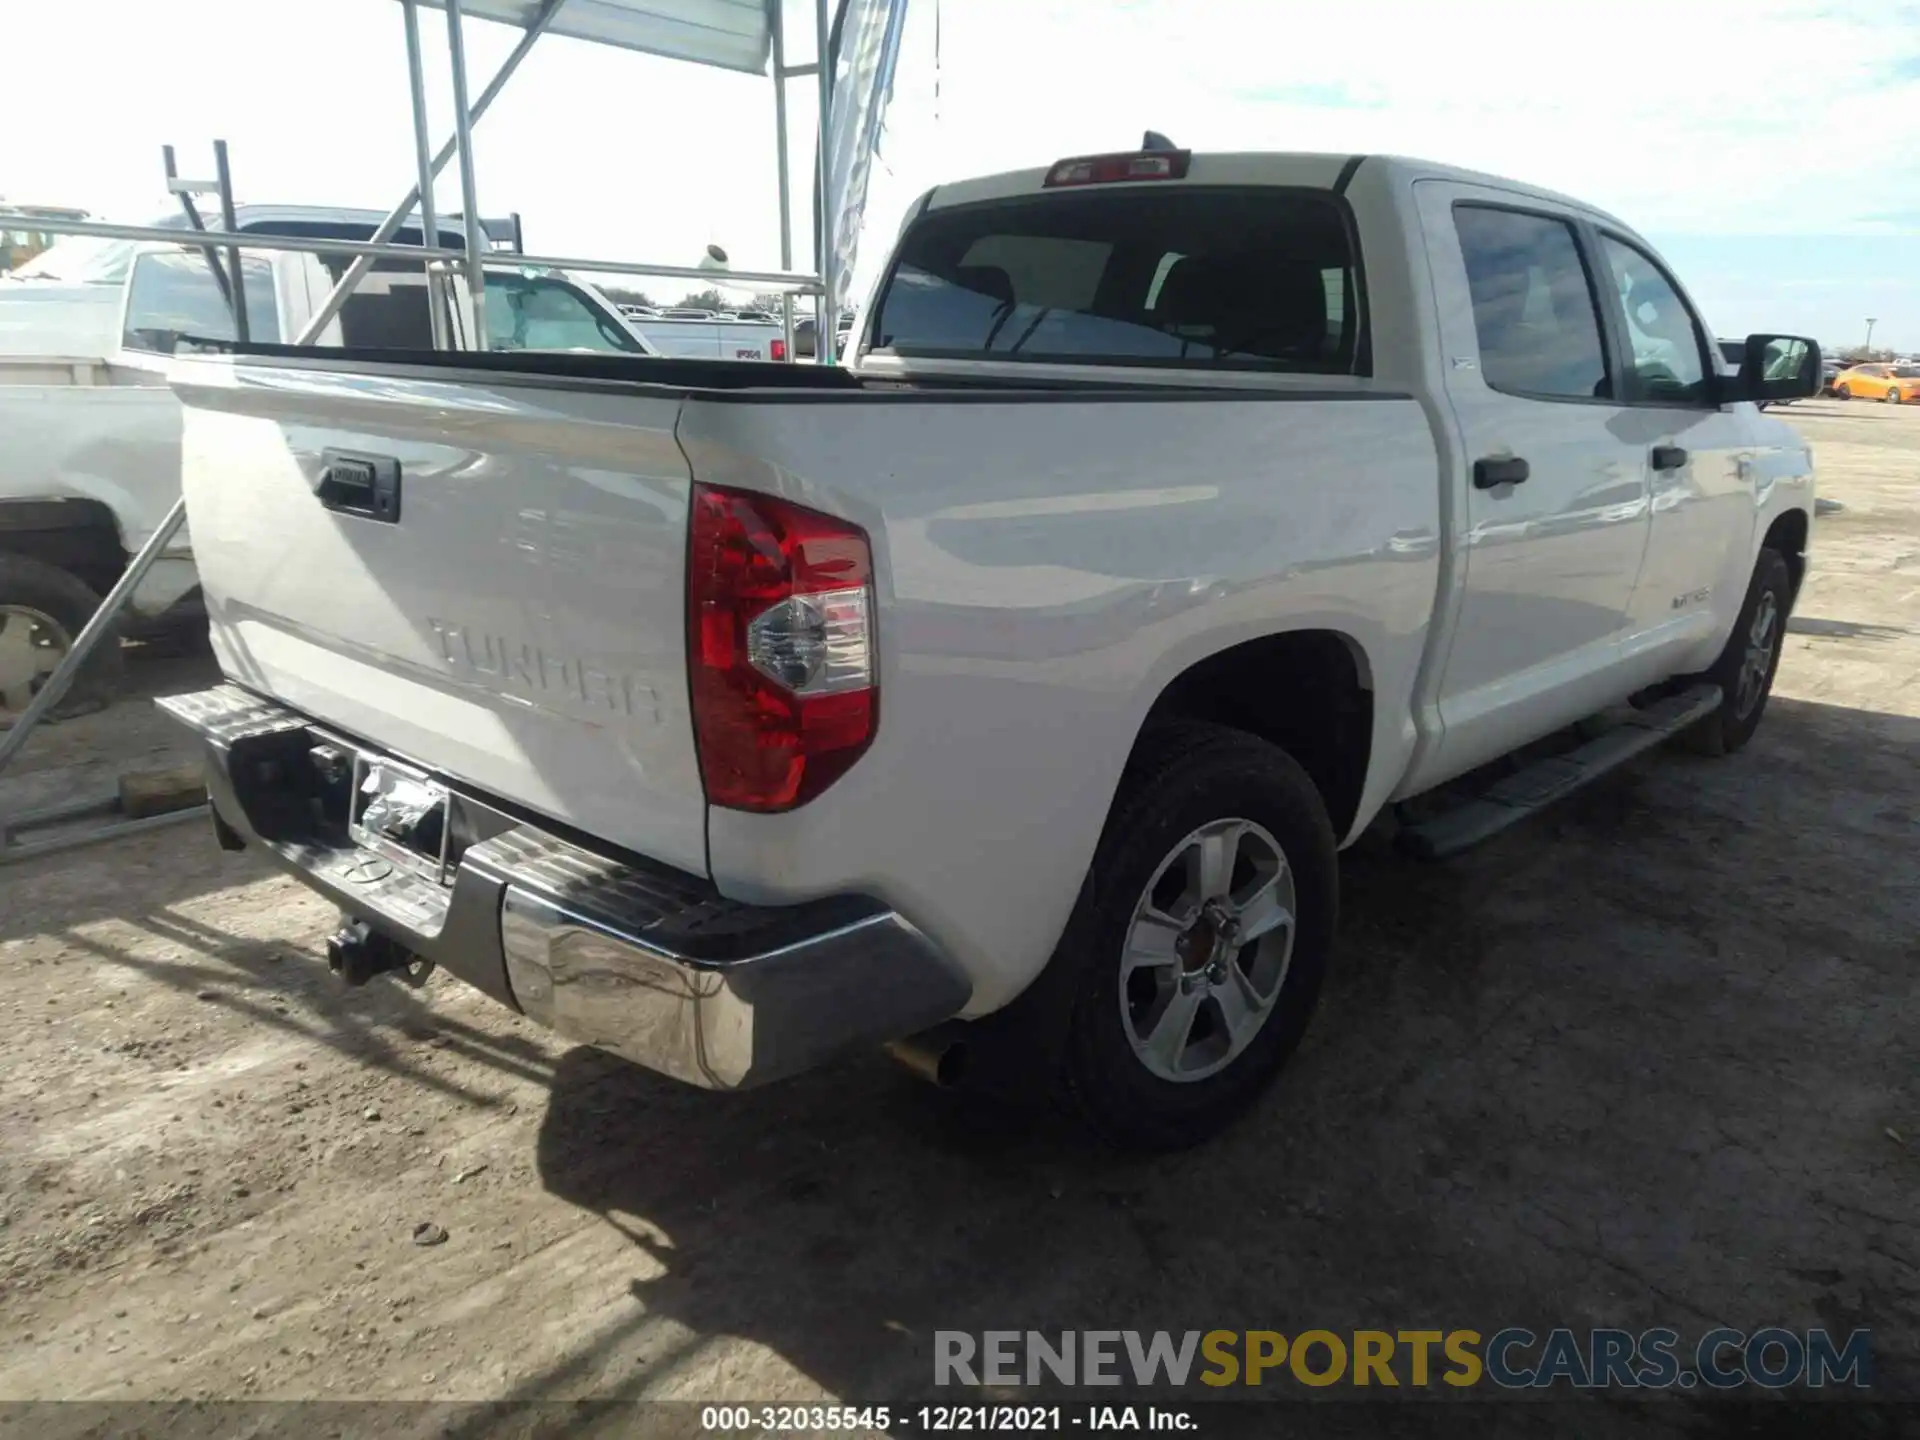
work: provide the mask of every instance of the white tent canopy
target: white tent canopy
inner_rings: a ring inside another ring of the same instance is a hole
[[[566,0],[548,27],[550,33],[586,41],[724,69],[766,75],[772,48],[771,0]],[[499,22],[523,29],[533,26],[545,7],[544,0],[464,0],[460,7],[467,17]],[[444,8],[444,0],[420,0],[433,8]]]

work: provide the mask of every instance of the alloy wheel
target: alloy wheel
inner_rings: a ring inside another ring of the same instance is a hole
[[[1214,821],[1189,833],[1163,860],[1135,906],[1119,978],[1119,998],[1124,1029],[1137,1058],[1155,1077],[1184,1084],[1222,1071],[1245,1051],[1272,1016],[1286,977],[1294,946],[1296,898],[1292,872],[1273,834],[1254,822],[1233,818]]]
[[[1737,718],[1743,720],[1751,714],[1765,690],[1771,672],[1774,654],[1779,638],[1779,606],[1774,592],[1770,589],[1761,593],[1750,624],[1746,648],[1736,684],[1735,709]]]

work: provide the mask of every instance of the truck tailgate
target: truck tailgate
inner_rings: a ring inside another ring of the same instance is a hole
[[[706,874],[705,804],[690,723],[685,674],[684,579],[689,470],[673,436],[678,397],[583,387],[514,387],[464,373],[458,381],[266,363],[184,360],[171,376],[185,407],[182,477],[217,655],[230,678],[449,779],[685,870]]]

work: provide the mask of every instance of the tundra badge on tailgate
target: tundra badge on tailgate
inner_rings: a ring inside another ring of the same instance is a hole
[[[654,724],[660,721],[657,692],[634,677],[597,667],[579,658],[550,654],[531,642],[511,640],[470,627],[429,617],[425,621],[436,637],[442,659],[456,675],[483,679],[488,688],[529,701],[538,708],[557,711],[585,719],[604,719],[607,715]]]

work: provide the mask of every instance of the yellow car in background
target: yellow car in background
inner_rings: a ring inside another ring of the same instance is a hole
[[[1831,383],[1832,394],[1839,399],[1859,398],[1880,400],[1889,403],[1920,403],[1920,364],[1866,363],[1842,369]]]

